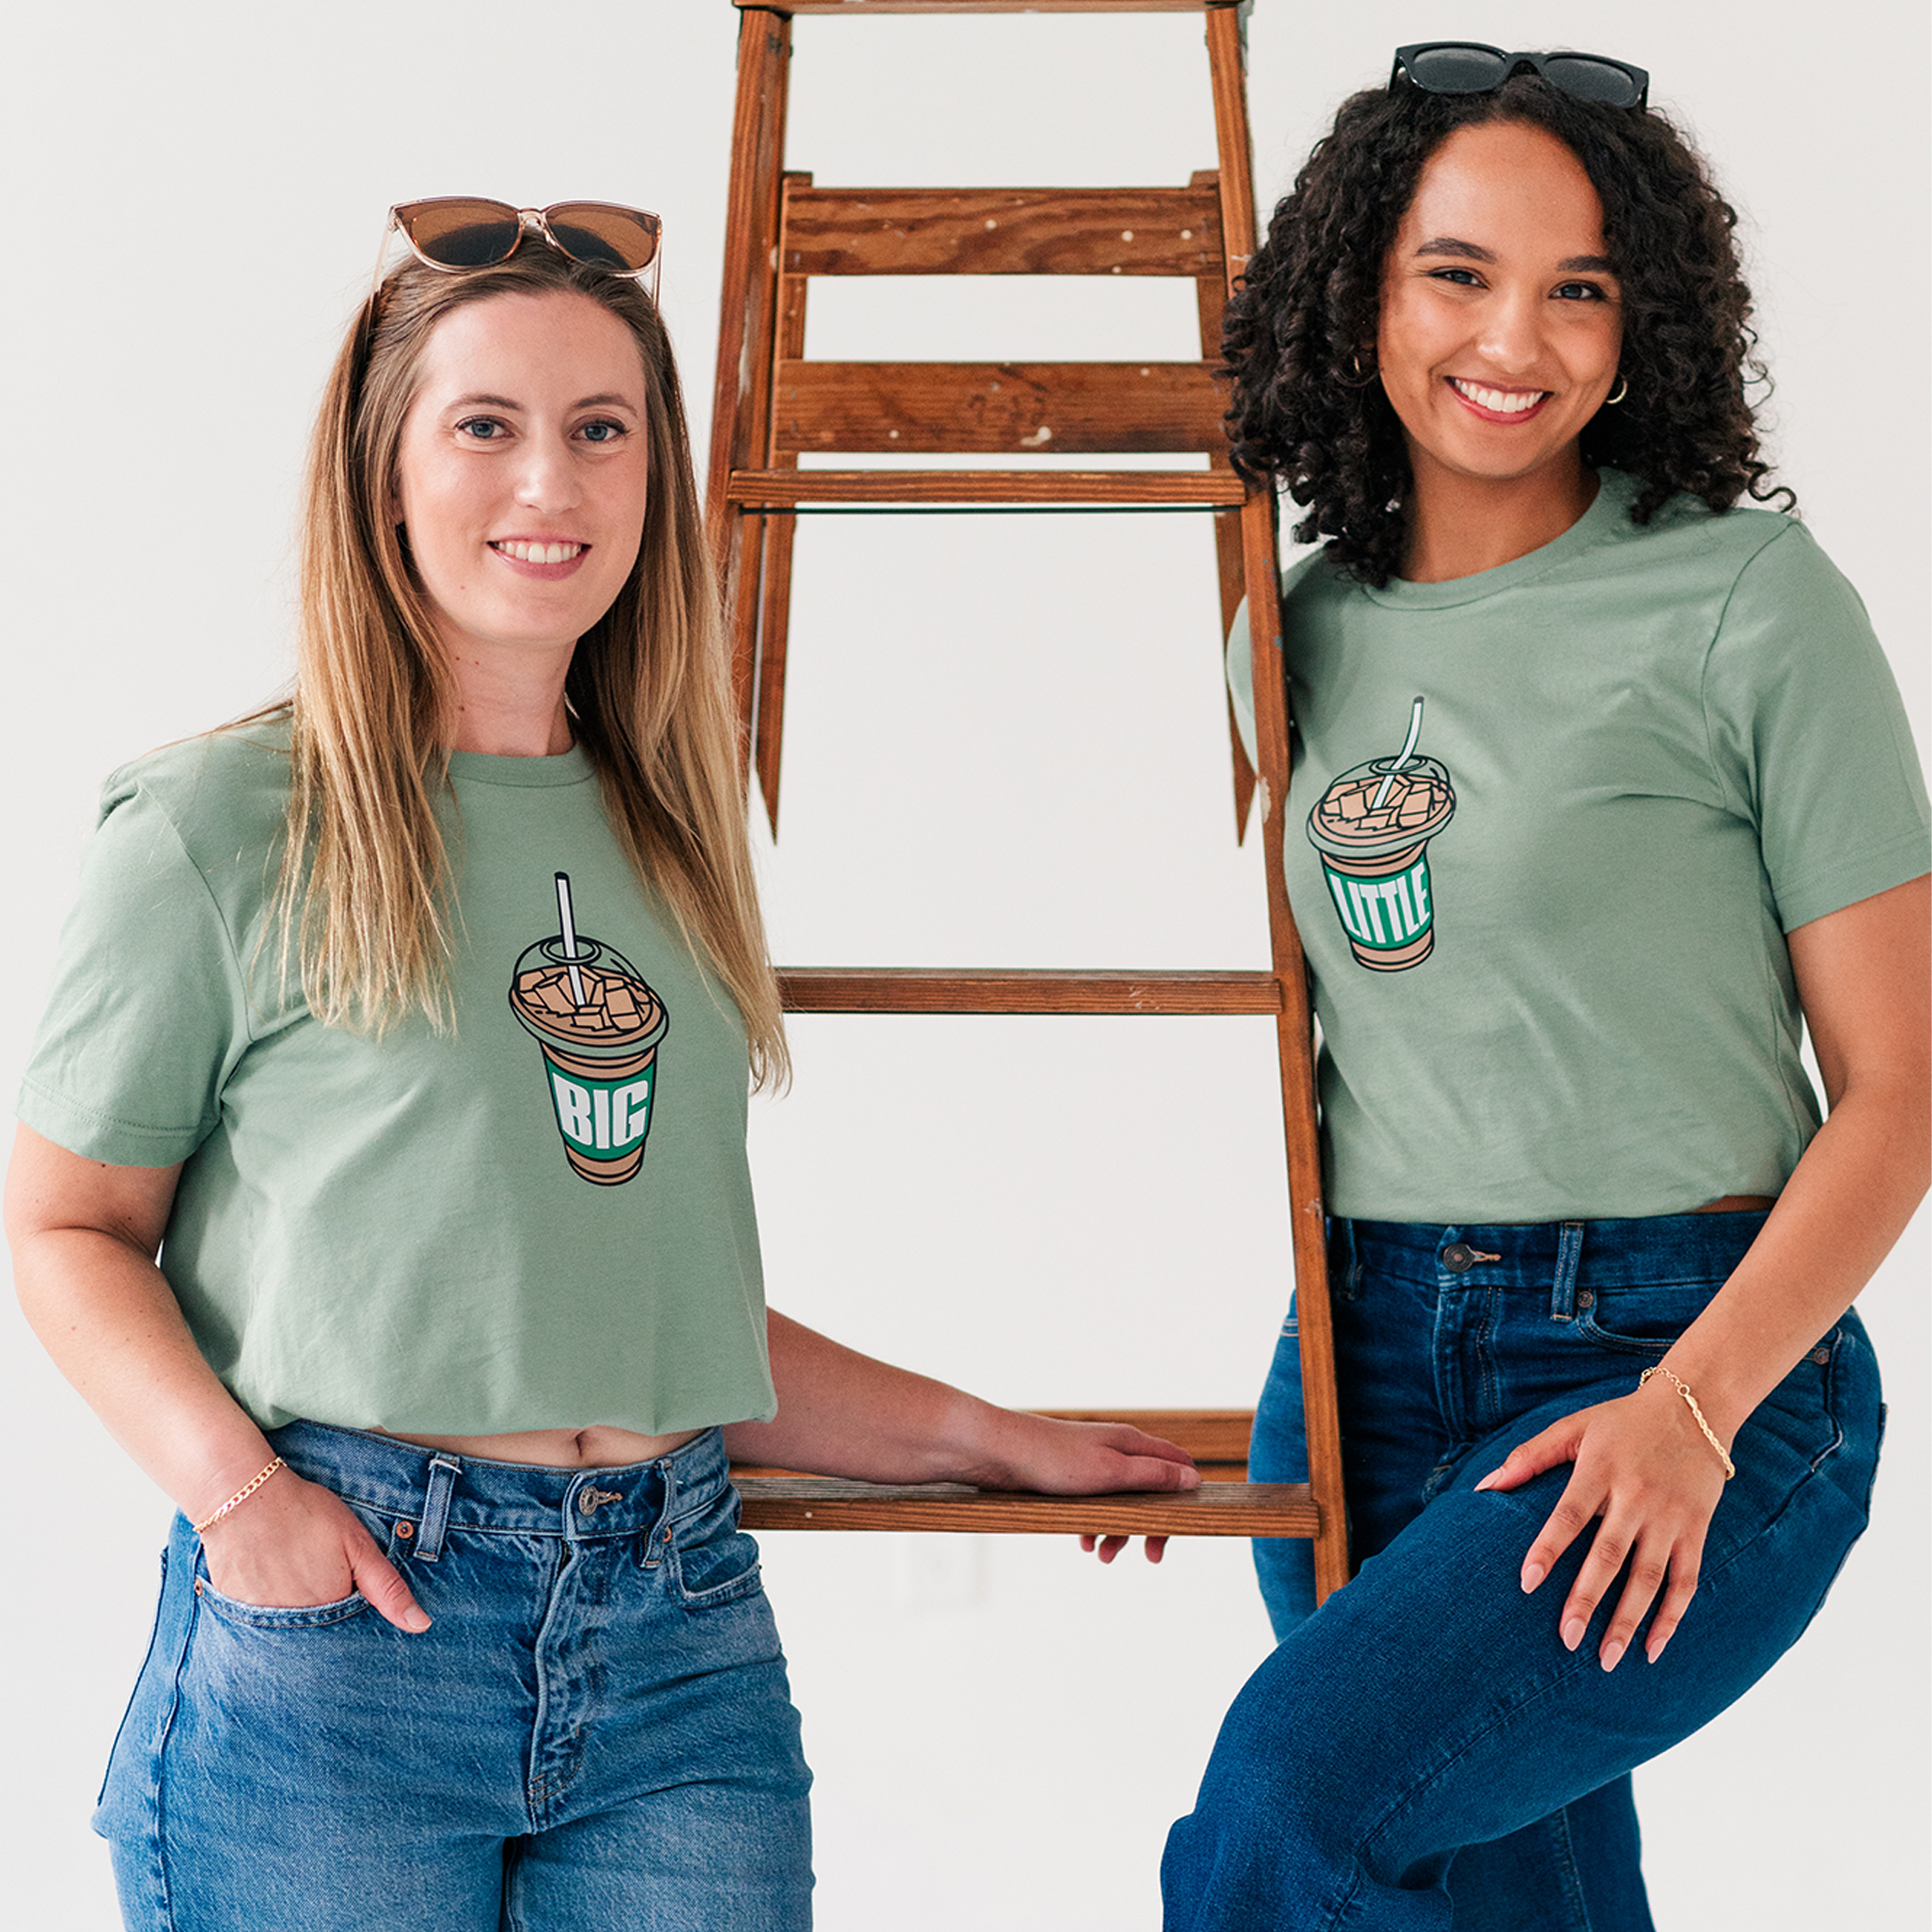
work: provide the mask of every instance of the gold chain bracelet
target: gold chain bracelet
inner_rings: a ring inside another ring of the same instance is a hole
[[[207,1518],[191,1525],[193,1532],[200,1535],[228,1515],[270,1479],[277,1470],[285,1466],[283,1458],[277,1456],[259,1473]]]
[[[1653,1376],[1662,1375],[1672,1383],[1690,1409],[1699,1429],[1719,1456],[1723,1465],[1727,1482],[1736,1475],[1736,1470],[1732,1460],[1709,1425],[1690,1387],[1674,1372],[1660,1364],[1647,1368],[1639,1376],[1638,1388],[1642,1388]]]

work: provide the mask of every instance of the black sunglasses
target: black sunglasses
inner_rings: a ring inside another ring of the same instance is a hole
[[[1492,91],[1525,68],[1577,99],[1612,107],[1640,108],[1646,104],[1649,76],[1645,70],[1608,57],[1572,52],[1509,52],[1482,43],[1445,41],[1409,44],[1397,49],[1389,84],[1392,91],[1405,81],[1423,92],[1441,95],[1473,95]]]

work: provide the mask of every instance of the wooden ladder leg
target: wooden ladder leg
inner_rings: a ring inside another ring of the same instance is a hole
[[[791,26],[788,14],[749,6],[742,11],[720,331],[707,498],[707,529],[730,630],[735,696],[749,748],[756,669],[757,635],[766,519],[737,510],[728,500],[729,474],[734,469],[762,468],[768,463],[777,281],[774,254],[778,231]]]
[[[795,514],[765,518],[762,606],[756,650],[756,674],[753,712],[753,762],[774,839],[778,837],[779,799],[793,550],[798,523]],[[781,364],[804,355],[808,276],[780,272],[777,285],[776,361]],[[775,425],[769,434],[773,469],[796,469],[796,454],[778,451]],[[810,172],[787,172],[783,178],[784,192],[811,186]]]
[[[1244,593],[1241,530],[1238,511],[1216,512],[1211,519],[1215,545],[1221,619],[1219,640],[1224,645]],[[1225,274],[1197,277],[1196,284],[1203,360],[1220,363],[1222,325],[1228,292]],[[1242,743],[1230,696],[1227,703],[1227,721],[1232,757],[1236,843],[1244,841],[1255,785],[1255,774]],[[1218,188],[1218,170],[1203,170],[1191,174],[1190,186]],[[1224,449],[1210,453],[1210,469],[1231,473],[1232,465]]]
[[[1273,965],[1283,990],[1278,1040],[1289,1180],[1293,1251],[1311,1490],[1321,1517],[1313,1553],[1318,1602],[1348,1581],[1349,1569],[1313,1063],[1313,1033],[1305,963],[1286,891],[1282,844],[1289,810],[1289,727],[1279,617],[1279,566],[1274,496],[1253,490],[1240,514],[1244,577],[1252,639],[1263,838]],[[1234,6],[1211,6],[1206,18],[1217,133],[1223,238],[1230,289],[1245,269],[1256,245],[1251,150],[1238,14]]]

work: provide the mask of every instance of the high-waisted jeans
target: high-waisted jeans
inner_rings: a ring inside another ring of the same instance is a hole
[[[1622,1584],[1610,1589],[1576,1653],[1560,1643],[1558,1615],[1591,1538],[1580,1536],[1533,1596],[1519,1588],[1520,1562],[1573,1472],[1566,1463],[1507,1493],[1473,1490],[1510,1449],[1568,1413],[1628,1392],[1718,1292],[1764,1222],[1761,1213],[1521,1226],[1332,1223],[1330,1260],[1346,1489],[1356,1575],[1316,1609],[1307,1544],[1260,1542],[1256,1557],[1279,1646],[1238,1694],[1217,1740],[1194,1812],[1173,1828],[1163,1866],[1168,1931],[1650,1932],[1628,1773],[1711,1719],[1760,1677],[1806,1627],[1865,1521],[1883,1426],[1878,1375],[1863,1325],[1850,1314],[1807,1353],[1738,1433],[1730,1480],[1710,1524],[1695,1598],[1660,1661],[1646,1662],[1640,1634],[1613,1673],[1596,1655]],[[1256,1419],[1251,1467],[1256,1481],[1306,1481],[1298,1341],[1292,1312]]]
[[[657,1461],[624,1467],[559,1470],[460,1458],[386,1438],[298,1422],[270,1436],[290,1466],[346,1499],[435,1621],[429,1633],[405,1635],[355,1596],[309,1608],[251,1607],[213,1589],[197,1538],[179,1519],[164,1557],[160,1605],[151,1647],[111,1758],[95,1828],[111,1841],[125,1922],[139,1932],[798,1932],[810,1924],[809,1779],[779,1643],[716,1430]]]

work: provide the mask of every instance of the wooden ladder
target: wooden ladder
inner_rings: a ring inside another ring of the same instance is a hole
[[[1305,969],[1284,885],[1279,826],[1289,785],[1288,727],[1280,658],[1274,495],[1245,488],[1229,464],[1217,378],[1223,303],[1256,244],[1239,0],[734,0],[742,16],[708,503],[709,530],[723,582],[750,758],[776,836],[792,552],[798,512],[823,506],[1194,507],[1213,514],[1223,634],[1245,595],[1254,638],[1259,775],[1251,771],[1231,724],[1237,838],[1260,791],[1272,963],[1268,971],[1179,972],[781,969],[786,1009],[799,1012],[1268,1014],[1276,1021],[1311,1479],[1305,1486],[1246,1483],[1248,1411],[1060,1411],[1131,1421],[1188,1448],[1211,1479],[1189,1495],[1032,1496],[944,1485],[887,1487],[741,1468],[744,1521],[753,1527],[1311,1537],[1320,1595],[1342,1585],[1348,1574]],[[791,18],[794,14],[1205,12],[1219,164],[1179,187],[1118,189],[838,189],[783,168]],[[1111,274],[1188,276],[1197,286],[1203,359],[1194,362],[1004,364],[804,360],[806,289],[814,274]],[[957,454],[992,458],[1044,449],[1074,455],[1136,452],[1207,454],[1207,469],[800,469],[801,454]]]

